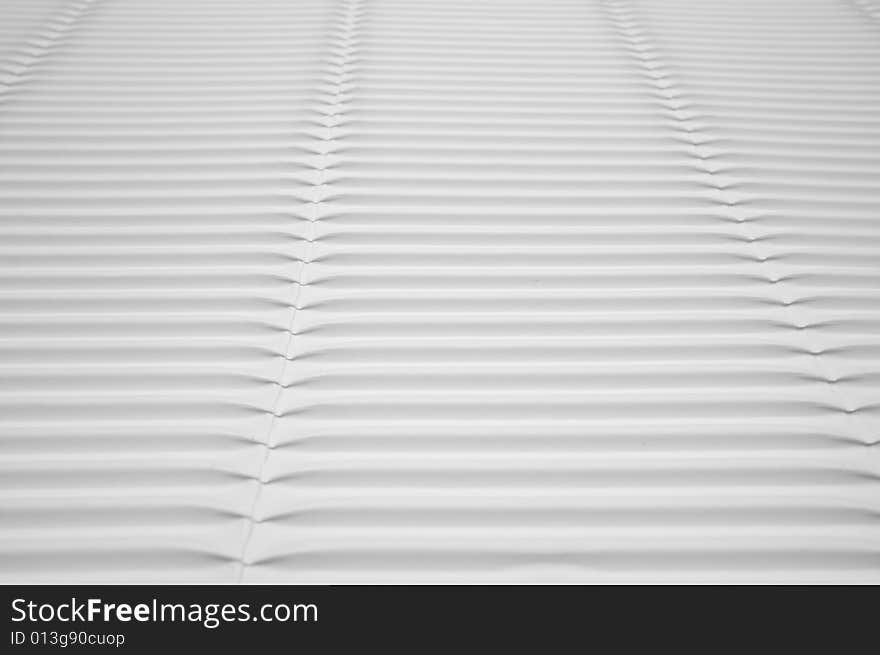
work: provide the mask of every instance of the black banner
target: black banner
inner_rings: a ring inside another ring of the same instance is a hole
[[[876,587],[692,587],[390,586],[2,586],[6,627],[1,652],[147,652],[242,648],[255,655],[272,652],[335,652],[338,647],[415,652],[438,647],[462,649],[509,644],[545,652],[552,650],[605,651],[609,642],[615,646],[680,647],[686,645],[759,647],[772,637],[788,647],[799,640],[836,649],[876,639],[880,596]]]

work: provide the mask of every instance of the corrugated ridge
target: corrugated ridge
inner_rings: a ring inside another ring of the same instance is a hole
[[[0,483],[0,580],[349,581],[657,581],[868,582],[880,572],[880,419],[878,119],[880,56],[872,3],[572,0],[541,3],[385,0],[215,2],[97,0],[91,3],[9,3],[0,40],[5,85],[0,110]]]

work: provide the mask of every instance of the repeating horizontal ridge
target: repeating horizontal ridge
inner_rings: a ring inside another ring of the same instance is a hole
[[[651,581],[880,582],[880,55],[876,3],[775,0],[550,0],[538,4],[517,0],[252,0],[16,0],[0,6],[0,581],[566,582]]]

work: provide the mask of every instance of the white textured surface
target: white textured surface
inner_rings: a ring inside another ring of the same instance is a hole
[[[486,0],[187,0],[0,1],[0,581],[880,581],[880,15],[876,3],[838,0]]]

